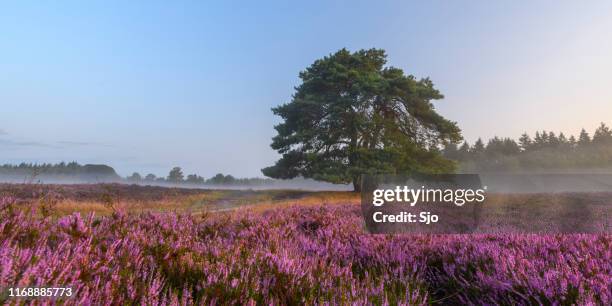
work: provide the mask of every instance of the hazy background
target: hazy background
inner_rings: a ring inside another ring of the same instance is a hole
[[[391,64],[419,77],[429,76],[447,98],[435,104],[443,115],[459,123],[468,142],[494,135],[517,138],[522,133],[545,129],[577,135],[582,126],[591,133],[602,120],[609,124],[612,117],[612,38],[612,2],[510,1],[436,1],[432,3],[368,1],[254,2],[250,4],[187,2],[152,2],[128,3],[124,1],[41,3],[23,1],[0,4],[0,163],[77,161],[81,163],[107,163],[123,176],[135,171],[165,175],[172,166],[182,166],[185,172],[209,176],[220,171],[238,176],[261,176],[259,169],[272,163],[279,157],[269,146],[277,120],[269,108],[289,101],[300,72],[318,58],[345,47],[351,50],[373,47],[387,49]]]

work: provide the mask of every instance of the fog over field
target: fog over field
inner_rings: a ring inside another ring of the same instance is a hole
[[[489,192],[510,193],[540,193],[563,192],[597,192],[612,191],[612,174],[582,174],[566,173],[564,174],[484,174],[480,176],[483,186],[487,186]]]
[[[612,173],[550,173],[492,174],[480,174],[482,185],[487,187],[489,192],[502,193],[546,193],[569,192],[604,192],[612,190]],[[175,187],[193,189],[264,190],[286,189],[312,191],[352,191],[352,186],[345,184],[334,184],[307,179],[270,180],[258,185],[222,184],[203,184],[199,185],[146,182],[133,183],[119,177],[113,177],[93,175],[84,175],[76,177],[64,177],[49,175],[41,175],[36,177],[22,176],[0,175],[0,183],[60,184],[86,184],[109,183],[134,184],[145,186]]]
[[[240,190],[246,190],[250,189],[255,190],[290,189],[296,190],[319,191],[350,191],[352,187],[346,184],[334,184],[307,179],[273,180],[268,181],[264,184],[258,185],[222,184],[206,184],[198,185],[151,182],[140,182],[136,183],[127,181],[119,177],[108,177],[93,175],[86,175],[75,177],[62,177],[50,175],[42,175],[34,177],[30,176],[0,175],[0,183],[23,184],[21,183],[32,184],[90,184],[109,183],[134,184],[144,186],[177,187],[191,189],[217,189]]]

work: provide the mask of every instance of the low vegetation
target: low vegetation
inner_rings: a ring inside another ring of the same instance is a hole
[[[107,216],[116,211],[138,214],[148,212],[173,211],[183,213],[197,213],[228,210],[245,206],[258,206],[258,208],[275,207],[299,203],[303,205],[319,203],[331,204],[341,202],[357,203],[360,195],[350,193],[329,191],[325,192],[314,192],[295,190],[226,190],[175,188],[166,187],[117,184],[46,185],[38,184],[0,184],[0,196],[7,196],[16,199],[16,208],[22,211],[38,208],[37,213],[55,217],[59,217],[76,212],[86,214],[90,212],[95,212],[97,216]]]
[[[151,305],[206,304],[391,304],[469,303],[536,304],[610,304],[612,300],[612,235],[373,235],[366,233],[357,200],[352,193],[312,193],[277,191],[233,195],[246,203],[250,197],[263,204],[230,211],[192,213],[158,212],[128,213],[118,208],[106,216],[77,213],[65,216],[44,216],[40,211],[45,203],[30,203],[31,210],[23,210],[24,200],[9,196],[0,197],[0,286],[73,286],[74,297],[64,300],[67,304],[121,304],[130,303]],[[228,199],[228,195],[213,191],[206,195],[218,203]]]

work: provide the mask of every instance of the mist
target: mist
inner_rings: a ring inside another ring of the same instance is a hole
[[[190,184],[186,183],[178,184],[166,182],[131,182],[119,177],[113,178],[90,175],[71,176],[41,175],[33,177],[31,176],[9,175],[0,175],[0,183],[21,184],[49,184],[62,185],[85,184],[101,184],[114,183],[127,185],[154,186],[173,188],[198,189],[216,189],[239,190],[272,190],[285,189],[311,191],[348,191],[352,190],[352,186],[345,184],[334,184],[307,179],[300,178],[287,180],[272,180],[268,181],[264,184],[243,185],[239,184]]]
[[[542,174],[532,173],[522,173],[520,174],[481,174],[480,178],[483,186],[486,186],[488,192],[502,193],[550,193],[573,192],[608,192],[612,191],[612,173],[546,173]]]

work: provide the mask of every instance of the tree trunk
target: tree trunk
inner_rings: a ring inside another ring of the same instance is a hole
[[[355,177],[354,179],[353,177],[353,184],[354,192],[361,192],[361,182],[359,177]]]

